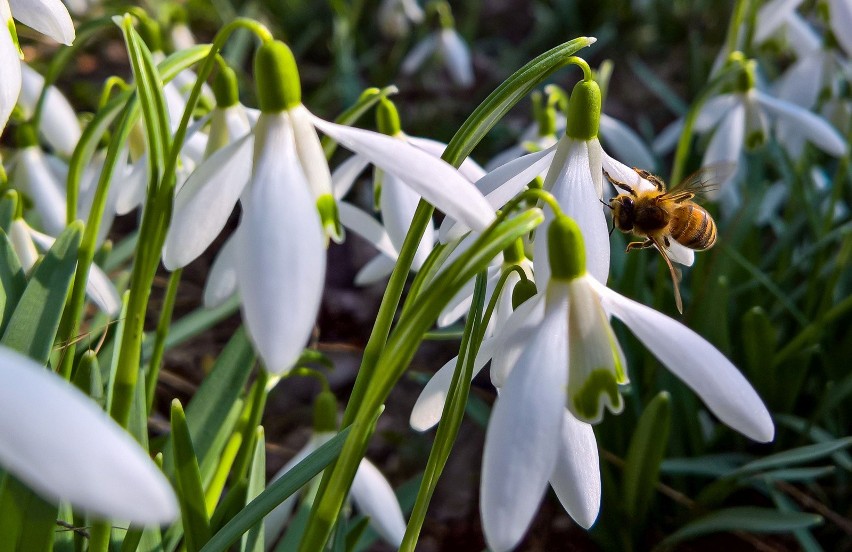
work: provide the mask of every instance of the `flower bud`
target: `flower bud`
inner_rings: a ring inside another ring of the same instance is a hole
[[[586,273],[586,262],[583,238],[580,228],[572,218],[564,215],[559,215],[551,223],[548,229],[548,248],[549,262],[551,269],[551,278],[555,280],[571,281]]]
[[[259,105],[262,112],[267,113],[278,113],[299,106],[301,102],[301,88],[297,66],[292,52],[288,46],[280,41],[271,41],[261,45],[256,52],[254,63],[254,72]]]
[[[213,90],[218,108],[225,108],[230,107],[238,103],[239,99],[239,92],[236,74],[229,66],[221,66],[213,82]]]
[[[597,137],[602,105],[601,93],[598,84],[593,80],[583,80],[575,85],[572,91],[567,112],[566,135],[574,139],[587,141]]]
[[[322,433],[337,432],[337,402],[336,398],[332,392],[325,390],[318,394],[313,405],[313,414],[314,432],[318,434]]]
[[[382,98],[379,102],[376,109],[377,127],[380,133],[390,136],[397,136],[401,131],[401,126],[398,112],[394,104],[386,98]]]
[[[525,257],[523,241],[519,238],[511,245],[503,251],[503,259],[505,265],[512,265],[520,263]]]
[[[537,291],[535,284],[532,280],[526,279],[518,282],[515,286],[512,293],[512,308],[515,310],[526,301],[536,295]]]

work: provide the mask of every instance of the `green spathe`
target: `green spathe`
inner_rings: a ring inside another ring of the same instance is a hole
[[[600,88],[594,80],[584,80],[575,85],[570,97],[567,116],[566,135],[577,140],[587,141],[597,137],[601,112],[602,102]]]
[[[397,136],[401,131],[401,125],[398,111],[393,102],[383,97],[379,102],[376,108],[377,129],[383,134],[390,136]]]
[[[570,217],[563,215],[558,215],[551,223],[548,229],[548,252],[551,271],[551,278],[555,280],[570,281],[575,279],[586,273],[585,251],[582,233],[576,222]]]
[[[515,311],[518,307],[529,299],[536,295],[537,289],[534,282],[528,279],[524,279],[519,281],[515,286],[512,293],[512,307]]]
[[[337,431],[337,402],[336,398],[332,392],[326,390],[318,394],[314,401],[313,408],[313,416],[314,432],[318,434],[321,433],[333,433]]]
[[[261,45],[256,52],[254,63],[254,73],[260,110],[264,113],[277,113],[291,109],[301,105],[301,88],[298,70],[293,54],[289,47],[281,41],[271,41]]]
[[[618,389],[618,384],[612,371],[605,368],[599,368],[590,372],[578,393],[570,397],[575,410],[582,418],[591,419],[597,417],[599,399],[602,394],[608,395],[615,411],[621,410],[621,396]]]
[[[213,83],[213,90],[218,108],[227,108],[237,104],[239,100],[239,92],[237,78],[235,72],[230,67],[222,65],[219,69]]]

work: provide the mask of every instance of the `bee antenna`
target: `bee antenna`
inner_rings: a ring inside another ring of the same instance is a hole
[[[601,199],[599,197],[599,201],[606,207],[613,209],[613,208],[609,203],[605,202]]]

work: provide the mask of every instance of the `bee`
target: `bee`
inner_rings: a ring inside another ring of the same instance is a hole
[[[678,312],[683,312],[681,295],[679,289],[679,272],[675,269],[667,252],[672,240],[692,250],[701,251],[711,248],[716,243],[717,231],[715,222],[708,211],[692,200],[699,194],[713,189],[716,183],[726,180],[721,174],[729,169],[725,166],[709,166],[696,172],[671,190],[667,191],[665,184],[660,178],[642,169],[634,168],[638,175],[652,184],[655,188],[640,190],[615,179],[604,170],[605,177],[617,188],[624,191],[606,204],[612,209],[613,227],[625,233],[632,233],[646,239],[628,243],[626,250],[654,247],[661,253],[671,273]]]

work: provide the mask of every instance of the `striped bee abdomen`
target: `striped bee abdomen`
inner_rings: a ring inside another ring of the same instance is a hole
[[[693,202],[687,202],[676,208],[669,226],[670,235],[680,244],[693,250],[704,250],[713,246],[716,241],[717,233],[715,222],[705,209]]]

